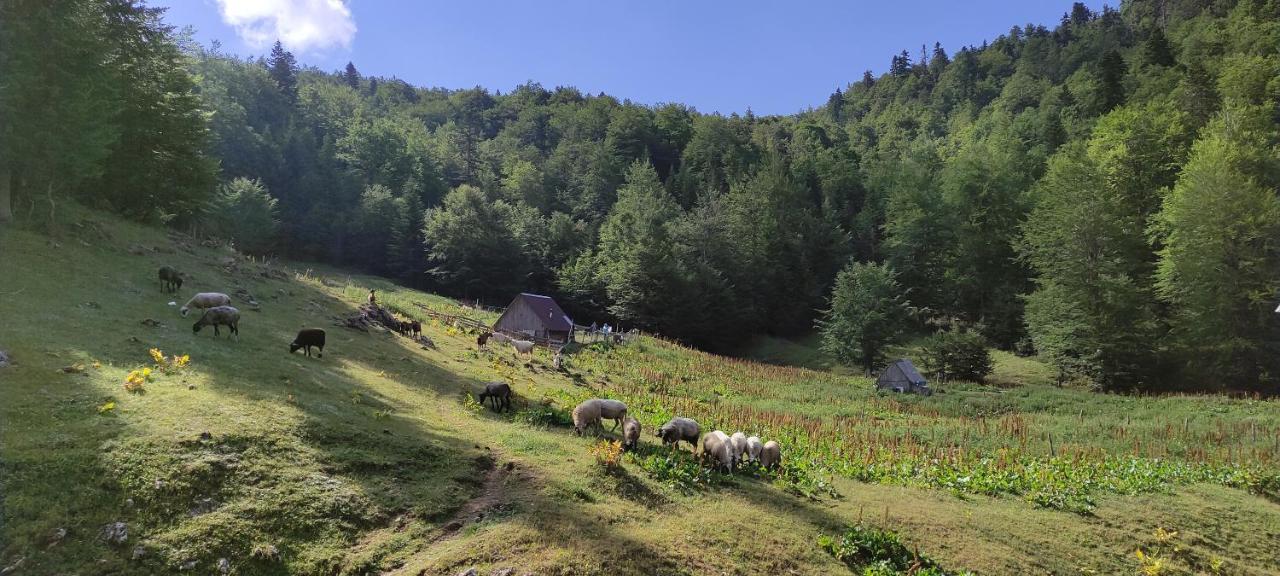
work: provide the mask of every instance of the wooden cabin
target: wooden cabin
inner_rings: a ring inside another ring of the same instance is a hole
[[[573,339],[573,322],[551,297],[521,292],[509,305],[493,326],[494,332],[501,332],[509,335],[566,344]]]

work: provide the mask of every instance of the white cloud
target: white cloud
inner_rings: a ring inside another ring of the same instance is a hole
[[[344,0],[217,0],[223,21],[234,28],[239,36],[254,49],[265,49],[278,39],[290,50],[305,52],[322,50],[338,46],[348,48],[356,32],[356,26],[350,10]]]

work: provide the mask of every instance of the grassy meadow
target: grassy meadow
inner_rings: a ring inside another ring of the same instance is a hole
[[[477,348],[475,334],[436,322],[423,322],[432,347],[385,331],[362,332],[333,326],[377,287],[384,305],[426,321],[422,307],[492,321],[447,299],[322,266],[248,259],[155,230],[76,211],[54,237],[18,230],[0,230],[0,344],[15,364],[0,370],[0,570],[8,574],[456,574],[473,567],[482,575],[512,567],[514,574],[889,574],[908,571],[870,549],[911,555],[948,574],[1280,574],[1280,402],[1205,396],[1128,397],[1052,387],[1049,372],[1033,360],[1000,355],[993,384],[948,383],[931,399],[876,394],[866,378],[826,366],[804,346],[773,341],[768,363],[715,356],[646,336],[622,345],[593,344],[573,350],[559,372],[544,349],[527,360],[502,347]],[[785,465],[777,474],[751,469],[731,476],[707,471],[686,454],[658,447],[652,431],[673,414],[696,417],[706,429],[743,430],[782,443]],[[624,399],[645,428],[640,451],[615,458],[594,439],[575,437],[566,422],[573,403],[595,395]],[[198,289],[248,295],[261,304],[257,310],[233,295],[243,314],[238,341],[192,330],[176,309]],[[494,414],[471,399],[484,381],[510,381],[518,394],[515,413]],[[287,344],[301,327],[325,327],[329,341],[322,359],[288,354]],[[172,264],[190,275],[180,295],[162,294],[154,270]],[[103,529],[121,521],[128,529],[123,541],[104,537]],[[131,373],[142,389],[125,390]]]

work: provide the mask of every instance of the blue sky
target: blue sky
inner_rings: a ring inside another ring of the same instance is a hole
[[[336,71],[351,60],[363,74],[398,77],[416,85],[461,88],[478,86],[505,91],[530,79],[548,88],[570,84],[590,93],[603,92],[642,103],[683,102],[706,112],[744,112],[749,106],[756,114],[785,114],[822,104],[833,90],[861,77],[863,70],[883,73],[892,55],[906,48],[916,59],[922,44],[941,42],[948,52],[1004,34],[1014,24],[1037,23],[1052,27],[1071,6],[1070,0],[909,0],[883,1],[797,0],[788,2],[684,0],[413,1],[393,0],[153,0],[152,5],[170,7],[166,20],[174,26],[192,25],[200,42],[219,41],[225,51],[247,56],[265,54],[276,37],[281,37],[303,64]],[[1103,0],[1087,0],[1092,9],[1101,10]]]

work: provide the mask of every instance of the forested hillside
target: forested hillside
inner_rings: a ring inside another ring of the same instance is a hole
[[[153,11],[131,0],[14,0],[2,7],[3,73],[0,138],[0,221],[8,218],[10,187],[17,220],[44,227],[62,197],[232,241],[242,250],[352,266],[453,295],[501,304],[519,289],[555,293],[581,318],[606,318],[711,348],[732,345],[760,332],[786,336],[810,331],[830,304],[837,274],[846,269],[849,310],[878,314],[886,300],[920,330],[954,322],[978,331],[995,346],[1042,354],[1068,377],[1115,390],[1193,388],[1276,392],[1280,376],[1280,199],[1280,4],[1273,0],[1133,0],[1098,14],[1077,3],[1053,27],[1028,23],[978,47],[920,46],[892,57],[887,74],[866,73],[815,109],[789,116],[704,114],[677,103],[652,106],[531,82],[504,93],[415,87],[394,78],[364,77],[355,64],[334,73],[306,68],[281,46],[262,59],[246,61],[184,40]],[[873,278],[894,297],[869,300],[858,278]]]

